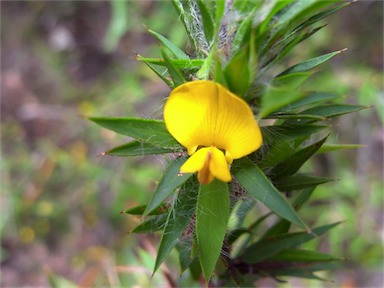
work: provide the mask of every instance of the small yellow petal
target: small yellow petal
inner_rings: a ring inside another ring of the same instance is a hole
[[[185,173],[194,173],[203,169],[206,164],[207,159],[209,152],[210,154],[210,149],[211,148],[207,147],[206,148],[202,148],[197,151],[191,156],[189,157],[185,163],[181,166],[180,171],[180,172]]]
[[[209,169],[211,174],[215,177],[224,182],[230,182],[232,178],[229,170],[229,166],[226,160],[224,153],[215,147],[212,147],[211,152],[210,150],[211,155],[209,165]]]

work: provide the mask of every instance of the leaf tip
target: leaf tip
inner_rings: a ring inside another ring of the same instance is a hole
[[[96,156],[97,158],[107,155],[107,152],[105,151],[103,152],[102,152]]]

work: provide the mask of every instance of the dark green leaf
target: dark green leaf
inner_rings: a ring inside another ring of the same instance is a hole
[[[281,191],[289,191],[302,189],[333,181],[333,179],[329,178],[310,176],[301,174],[297,174],[295,175],[286,177],[278,178],[278,179],[276,183],[274,183],[277,188]]]
[[[291,226],[291,223],[285,219],[281,219],[277,222],[266,231],[260,239],[269,238],[276,235],[288,233],[289,230]],[[309,199],[313,192],[315,188],[315,186],[311,187],[303,190],[299,193],[295,195],[295,197],[292,201],[291,205],[295,208],[297,212],[305,202]]]
[[[105,155],[116,156],[138,156],[149,155],[158,154],[171,153],[175,151],[174,149],[153,146],[152,144],[145,142],[137,141],[133,141],[128,143],[111,149],[103,153],[107,154]]]
[[[177,243],[179,238],[187,227],[191,220],[193,214],[196,209],[196,205],[197,197],[196,189],[192,189],[186,184],[183,190],[182,188],[178,193],[177,197],[174,201],[173,208],[169,214],[162,237],[160,243],[153,272],[154,274],[161,264],[166,258]]]
[[[147,207],[145,214],[148,214],[158,207],[179,187],[193,175],[190,174],[179,175],[180,168],[184,163],[187,159],[185,157],[181,157],[172,161],[167,168],[164,173]]]
[[[197,205],[196,220],[196,235],[199,252],[199,258],[203,273],[208,284],[220,255],[227,227],[229,214],[230,204],[229,198],[228,185],[218,180],[213,180],[209,185],[201,185],[200,188]]]
[[[321,253],[316,251],[308,250],[292,249],[288,249],[290,250],[285,250],[269,258],[269,260],[274,261],[280,261],[301,262],[324,262],[329,261],[342,260],[342,258],[327,254]]]
[[[168,213],[164,213],[166,214],[155,215],[157,216],[152,216],[141,223],[132,230],[131,233],[151,233],[156,232],[164,228],[168,215]]]
[[[303,115],[311,115],[325,118],[329,118],[336,117],[341,115],[355,112],[364,109],[368,108],[367,106],[357,105],[335,104],[332,104],[328,105],[323,105],[314,107],[303,111],[298,114],[298,116]],[[302,120],[300,124],[305,122],[306,123],[311,121],[307,118],[306,120]],[[296,124],[298,120],[293,120],[289,122],[287,123],[289,124],[294,123]]]
[[[336,55],[346,51],[346,49],[345,49],[330,53],[314,58],[311,59],[295,65],[289,68],[278,75],[278,77],[288,74],[299,72],[303,72],[308,71],[322,64]]]
[[[141,141],[150,143],[156,146],[167,148],[177,147],[181,145],[171,136],[171,135],[167,130],[163,121],[156,120],[150,119],[128,118],[119,118],[97,117],[91,117],[90,120],[94,122],[103,127],[113,131],[117,133],[132,137]]]
[[[313,272],[326,270],[333,270],[333,271],[339,268],[340,268],[340,264],[337,262],[326,261],[328,262],[325,262],[305,263],[305,266],[300,263],[294,267],[288,267],[272,271],[272,275],[276,277],[281,276],[299,277],[303,278],[316,280],[327,281],[326,279],[318,277],[318,276],[313,273]]]
[[[302,137],[308,137],[311,135],[330,127],[331,126],[305,124],[300,126],[296,125],[283,125],[265,126],[261,127],[262,132],[263,136],[263,140],[264,144],[274,144],[277,142],[283,141],[290,140]]]
[[[327,137],[326,137],[321,140],[313,144],[298,151],[292,155],[288,158],[278,164],[273,168],[269,172],[271,176],[275,179],[279,179],[283,176],[288,176],[292,175],[297,172],[304,163],[322,146],[325,141],[326,141]]]
[[[302,99],[286,106],[279,110],[282,111],[286,111],[293,110],[309,105],[327,101],[335,99],[339,97],[337,94],[330,93],[326,92],[312,92]]]
[[[176,245],[176,249],[178,250],[179,256],[179,260],[181,271],[182,274],[186,269],[188,269],[192,263],[196,258],[197,261],[197,258],[192,256],[193,250],[192,252],[194,244],[193,242],[193,238],[188,238],[181,241],[179,241]]]
[[[235,161],[232,170],[234,177],[247,192],[261,202],[275,213],[280,216],[292,222],[301,227],[306,228],[305,224],[296,213],[292,207],[282,195],[273,185],[259,168],[259,167],[248,159],[245,158]]]
[[[245,263],[257,263],[265,260],[285,250],[294,248],[302,244],[315,238],[320,236],[339,224],[340,222],[330,224],[313,229],[311,233],[305,232],[299,232],[280,235],[273,237],[268,238],[264,238],[257,242],[251,245],[246,249],[242,255],[242,258]]]
[[[145,210],[147,206],[145,205],[139,205],[141,206],[137,206],[124,211],[122,213],[133,215],[143,215]],[[147,215],[157,215],[165,213],[168,211],[168,206],[166,205],[161,205],[157,209],[153,210],[150,214]]]

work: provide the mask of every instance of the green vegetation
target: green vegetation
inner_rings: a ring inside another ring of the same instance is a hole
[[[195,181],[178,178],[176,182],[160,180],[162,171],[177,171],[181,164],[176,162],[169,163],[160,156],[141,156],[174,151],[175,143],[165,135],[150,140],[170,143],[161,147],[138,142],[110,150],[132,139],[91,124],[84,116],[161,118],[163,100],[170,92],[166,84],[176,85],[194,76],[205,77],[213,72],[214,78],[262,109],[256,112],[260,117],[288,124],[288,129],[264,128],[266,141],[279,143],[268,150],[269,156],[257,164],[237,162],[233,166],[235,178],[251,193],[253,185],[263,183],[260,168],[270,177],[275,187],[284,191],[295,208],[301,207],[300,219],[318,235],[328,230],[324,237],[314,239],[300,246],[300,254],[293,252],[294,244],[312,239],[314,235],[297,228],[285,236],[276,236],[273,240],[286,242],[283,237],[290,237],[292,245],[280,251],[266,239],[288,229],[287,222],[269,214],[269,210],[245,197],[235,205],[230,215],[228,243],[237,243],[231,252],[233,259],[244,254],[244,262],[266,272],[263,260],[308,262],[307,273],[287,266],[271,276],[286,280],[285,275],[332,280],[339,286],[348,282],[358,286],[373,286],[381,283],[382,248],[380,241],[383,214],[382,163],[383,134],[381,52],[377,29],[348,30],[349,13],[361,13],[379,26],[381,3],[354,3],[272,49],[250,46],[262,54],[241,54],[246,41],[263,34],[251,35],[245,18],[240,35],[235,38],[228,63],[219,63],[215,55],[202,52],[190,61],[190,54],[197,45],[184,31],[186,15],[179,17],[172,4],[164,1],[123,2],[2,2],[2,179],[1,253],[3,286],[47,285],[58,286],[134,286],[163,286],[171,281],[180,286],[200,285],[194,279],[200,275],[198,261],[190,261],[187,254],[192,245],[190,237],[176,243],[177,250],[166,256],[188,223],[174,221],[173,213],[188,220],[194,197],[174,202],[173,210],[159,205],[171,195],[162,182],[178,187],[185,181],[183,188],[197,192]],[[266,95],[260,103],[249,94],[250,80],[260,76],[250,66],[240,78],[248,80],[239,83],[237,67],[246,63],[256,65],[261,61],[270,68],[257,93]],[[210,15],[202,0],[198,6],[204,17],[204,38],[213,40],[217,18]],[[326,114],[307,109],[300,109],[301,105],[316,105],[333,100],[333,107],[326,106]],[[363,106],[373,107],[314,125],[314,121],[356,110]],[[155,231],[165,226],[171,232],[152,236],[127,233]],[[338,272],[311,273],[315,271],[335,268],[327,264],[340,259]],[[348,150],[335,143],[359,143],[365,147]],[[104,151],[111,155],[138,155],[132,158],[95,157]],[[282,89],[290,98],[279,102],[271,100]],[[250,170],[238,169],[248,165],[258,177],[255,181],[243,174]],[[320,131],[331,132],[323,146],[320,140],[325,137],[310,136]],[[269,44],[288,32],[283,24]],[[331,57],[316,74],[306,72]],[[166,241],[171,244],[156,257],[156,250]],[[290,129],[299,119],[302,123],[300,131]],[[239,4],[253,1],[235,1],[243,12],[250,8]],[[187,49],[181,49],[186,38],[193,41]],[[346,47],[350,50],[344,53],[328,54]],[[291,286],[271,280],[268,285]],[[302,285],[330,285],[312,281]],[[255,280],[250,275],[243,278],[244,283]],[[148,140],[148,135],[139,134],[138,140]],[[306,94],[294,93],[299,85]],[[363,35],[366,45],[357,45]],[[212,62],[223,69],[212,70]],[[307,94],[315,88],[323,93]],[[216,270],[223,273],[226,268],[219,265]],[[160,270],[151,278],[154,266]],[[150,216],[144,220],[141,215],[145,211]],[[19,25],[10,25],[16,16]],[[172,79],[163,76],[166,68]],[[181,277],[172,271],[185,271]],[[319,16],[306,23],[313,25]],[[315,153],[313,160],[302,164]],[[266,91],[264,84],[273,82]],[[272,82],[269,75],[278,75]],[[285,165],[294,159],[295,165]],[[295,166],[302,169],[296,175]],[[164,83],[153,71],[162,76]],[[313,191],[312,187],[324,182]],[[329,26],[319,29],[329,21]]]

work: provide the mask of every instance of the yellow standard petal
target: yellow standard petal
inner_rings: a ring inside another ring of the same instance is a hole
[[[198,81],[188,82],[175,88],[171,93],[164,107],[164,118],[167,129],[178,142],[188,149],[190,155],[196,151],[197,147],[202,146],[207,147],[214,146],[222,150],[225,150],[229,159],[237,159],[245,156],[255,151],[261,146],[262,140],[262,136],[258,125],[248,104],[240,98],[232,93],[220,84],[206,80]]]

